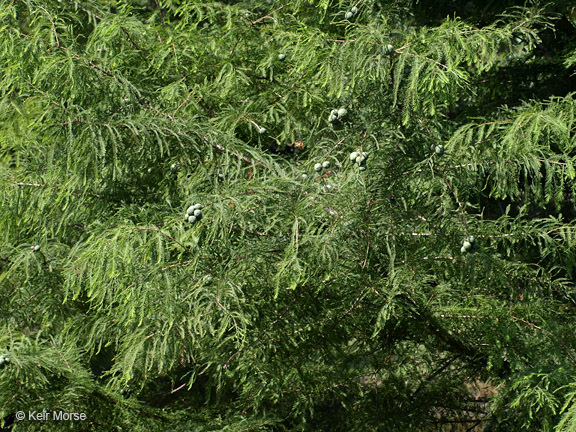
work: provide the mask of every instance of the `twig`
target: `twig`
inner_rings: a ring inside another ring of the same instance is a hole
[[[61,47],[57,32],[55,26],[53,18],[51,15],[44,7],[40,6],[38,7],[41,9],[48,15],[51,22],[53,31],[56,39],[56,43],[58,48],[64,48],[62,47]]]
[[[13,186],[26,186],[37,187],[41,187],[45,186],[44,184],[32,183],[25,183],[19,182],[12,185]]]
[[[231,313],[224,307],[220,301],[220,293],[219,291],[216,297],[216,301],[219,307],[232,319],[234,323],[234,327],[235,327],[237,332],[239,331],[237,323],[235,319]]]
[[[250,24],[253,25],[267,18],[275,21],[277,20],[269,15],[272,14],[278,11],[286,6],[287,5],[283,5],[279,7],[272,11],[268,14],[256,20],[251,22]]]
[[[259,232],[252,231],[248,229],[243,229],[235,225],[233,225],[232,228],[234,231],[239,232],[245,232],[252,235],[255,235],[263,237],[263,236],[267,236],[267,234]]]
[[[216,143],[212,143],[205,137],[204,136],[205,141],[216,148],[217,149],[221,151],[224,151],[230,154],[231,154],[245,162],[250,164],[254,164],[262,166],[267,169],[271,169],[269,167],[261,162],[257,161],[255,161],[245,156],[233,151],[226,148],[220,144]]]
[[[153,231],[158,232],[175,242],[183,248],[183,249],[188,250],[188,248],[183,244],[170,235],[156,228],[151,228],[139,227],[134,229],[134,231]]]
[[[574,363],[576,364],[576,359],[572,353],[569,349],[562,341],[558,340],[554,334],[547,330],[523,319],[515,316],[510,313],[510,316],[514,319],[524,323],[529,326],[537,329],[546,333],[551,339],[556,340],[557,340]]]
[[[60,351],[54,344],[52,340],[51,339],[50,344],[51,346],[55,348],[59,355],[65,363],[67,367],[71,372],[72,370],[69,364]]]
[[[183,261],[185,262],[181,262],[169,265],[160,269],[162,271],[164,271],[171,268],[188,264],[189,263],[193,261]]]
[[[370,238],[368,235],[366,251],[364,260],[361,266],[361,267],[363,270],[366,266],[369,253],[370,245],[371,245]]]
[[[177,388],[172,390],[170,393],[171,394],[172,394],[178,391],[184,387],[185,387],[186,383],[183,384]]]
[[[155,332],[154,332],[148,335],[143,339],[146,340],[152,337],[161,333],[161,331],[157,331]]]

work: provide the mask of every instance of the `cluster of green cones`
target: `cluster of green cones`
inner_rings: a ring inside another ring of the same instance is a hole
[[[190,223],[194,223],[202,219],[202,210],[203,206],[202,205],[197,203],[189,207],[186,212],[185,221],[186,221]]]
[[[468,236],[463,242],[460,250],[462,254],[463,253],[466,253],[475,251],[478,247],[478,245],[474,236]]]
[[[350,20],[358,11],[358,8],[355,6],[351,8],[351,10],[346,12],[345,14],[345,18],[346,20]]]
[[[314,165],[314,169],[316,172],[320,172],[324,169],[328,169],[330,167],[330,163],[329,161],[325,161],[322,163],[317,163]]]
[[[338,109],[335,109],[331,110],[331,112],[328,118],[328,122],[330,123],[334,123],[340,120],[348,114],[348,112],[346,108],[342,108]]]
[[[351,153],[350,156],[350,160],[358,165],[360,171],[365,171],[366,169],[366,162],[369,156],[369,153],[361,151],[356,151]]]

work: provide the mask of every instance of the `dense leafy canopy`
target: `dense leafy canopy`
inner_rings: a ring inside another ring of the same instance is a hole
[[[367,0],[349,3],[342,1],[18,0],[0,1],[0,355],[10,358],[0,364],[0,426],[10,430],[246,431],[251,430],[414,430],[571,431],[576,429],[576,228],[575,15],[571,2]],[[76,422],[17,421],[16,411],[86,412],[88,420]]]

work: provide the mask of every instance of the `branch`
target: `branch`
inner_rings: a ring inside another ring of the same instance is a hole
[[[167,237],[181,246],[184,250],[188,250],[188,248],[183,244],[170,235],[156,228],[151,228],[139,227],[132,230],[135,231],[154,231],[158,232]]]
[[[476,166],[494,165],[497,162],[493,161],[488,161],[486,162],[470,163],[444,167],[437,167],[437,170],[440,171],[451,169],[466,168],[470,168]],[[557,165],[565,166],[568,164],[565,162],[553,161],[544,159],[536,158],[528,158],[527,160],[535,161]],[[411,175],[411,174],[424,172],[424,169],[419,169],[412,171],[406,171],[402,172],[402,175]],[[508,160],[504,160],[503,162],[508,164],[513,163],[520,163],[524,161],[516,159],[510,159]]]
[[[233,151],[226,148],[220,144],[216,143],[211,143],[205,138],[206,141],[217,149],[221,151],[224,151],[235,156],[236,157],[247,163],[252,164],[263,166],[264,168],[268,169],[270,168],[266,165],[258,161],[254,161],[251,159],[238,153]]]
[[[557,341],[568,355],[572,361],[572,362],[576,364],[576,359],[574,355],[567,346],[554,335],[554,334],[547,330],[523,319],[515,316],[510,313],[510,316],[514,319],[523,323],[529,326],[544,332],[554,341]]]
[[[179,266],[185,265],[193,261],[183,261],[185,262],[181,262],[169,265],[160,269],[161,271],[165,271],[165,270]]]
[[[235,225],[233,225],[232,228],[234,231],[239,232],[245,232],[252,235],[255,235],[263,237],[263,236],[267,236],[267,234],[259,232],[252,231],[248,229],[243,229]]]
[[[447,345],[452,351],[468,358],[474,363],[483,366],[487,364],[488,358],[486,354],[477,351],[471,346],[466,344],[443,328],[434,316],[423,307],[419,306],[414,300],[406,295],[403,294],[399,296],[411,304],[416,315],[424,320],[432,334]]]

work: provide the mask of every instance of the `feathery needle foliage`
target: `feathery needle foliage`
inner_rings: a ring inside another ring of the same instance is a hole
[[[347,431],[571,431],[576,429],[576,184],[576,80],[576,15],[569,1],[345,1],[1,0],[0,13],[0,429],[11,431],[107,430],[158,431],[338,430]],[[17,413],[84,413],[87,419],[70,421],[20,419]]]

